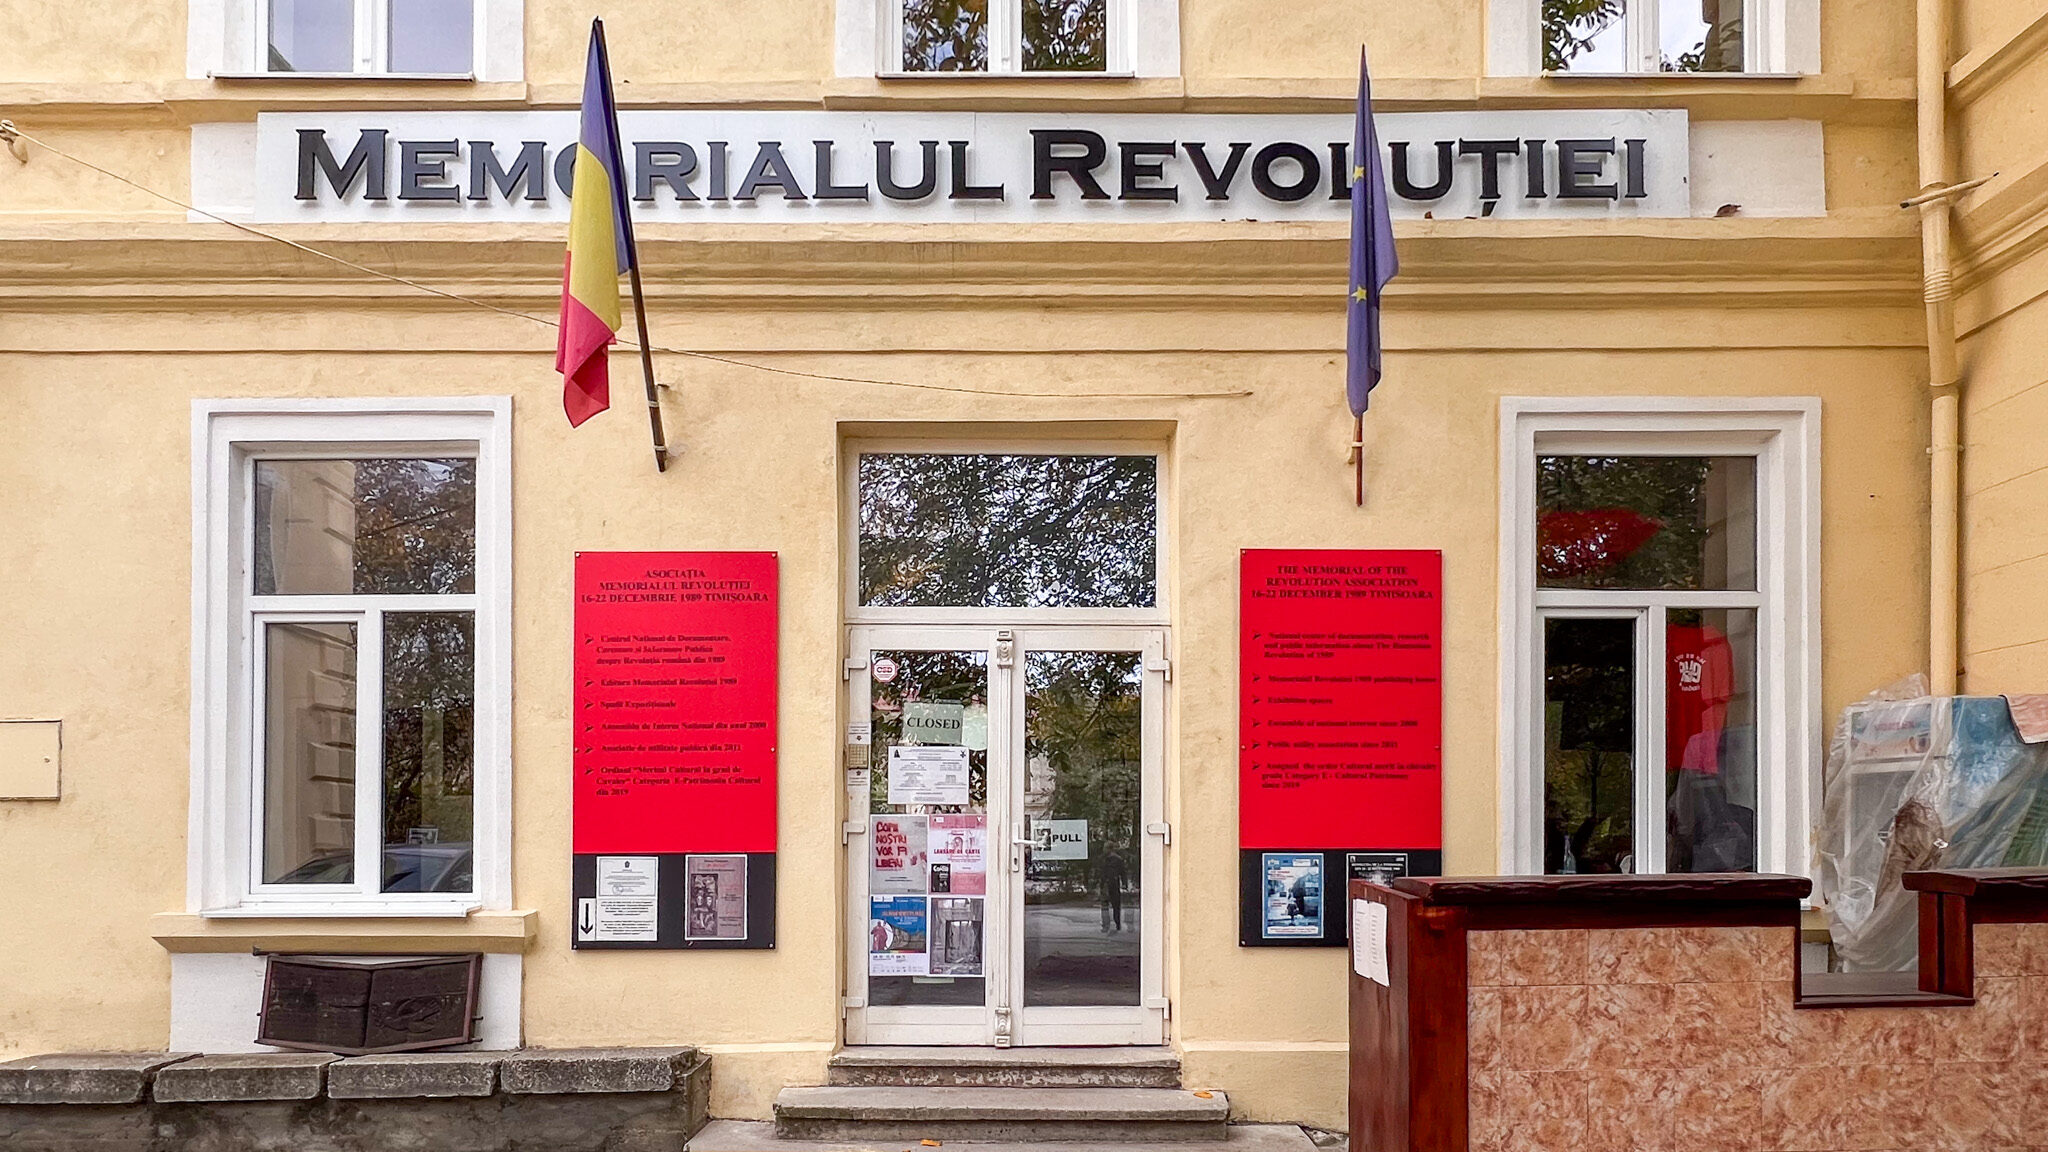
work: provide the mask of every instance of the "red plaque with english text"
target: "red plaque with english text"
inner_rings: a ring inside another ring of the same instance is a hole
[[[1241,557],[1240,648],[1240,838],[1243,903],[1241,942],[1248,944],[1336,944],[1346,939],[1341,902],[1350,877],[1440,872],[1442,839],[1441,552],[1420,550],[1246,550]],[[1298,882],[1311,873],[1316,884],[1293,883],[1276,905],[1271,876]],[[1328,909],[1303,895],[1305,889],[1330,893]]]

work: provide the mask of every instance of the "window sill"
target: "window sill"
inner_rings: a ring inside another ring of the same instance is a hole
[[[1974,997],[1922,991],[1918,984],[1918,972],[1874,973],[1803,973],[1794,1002],[1795,1009],[1906,1007],[1966,1007],[1975,1004]]]
[[[1546,71],[1539,74],[1543,79],[1559,81],[1614,81],[1715,82],[1719,81],[1788,83],[1809,79],[1809,74],[1793,73],[1740,72],[1592,72]]]
[[[256,81],[311,82],[330,83],[335,82],[476,83],[477,77],[472,73],[368,73],[346,72],[209,72],[208,79],[227,82]]]
[[[523,953],[537,936],[538,912],[533,910],[475,911],[458,917],[413,911],[379,915],[340,912],[330,908],[323,912],[289,913],[273,909],[238,909],[228,913],[163,913],[150,917],[150,935],[167,951],[177,953],[244,953],[249,951],[395,953],[464,951],[494,953]]]
[[[472,896],[457,899],[408,901],[332,901],[258,900],[245,904],[200,911],[199,916],[210,919],[377,918],[463,918],[480,910],[481,906]]]
[[[916,81],[939,81],[948,83],[1014,80],[1045,81],[1049,80],[1126,81],[1139,79],[1135,72],[1123,71],[1108,72],[1049,71],[997,72],[897,72],[879,72],[875,79],[885,82]]]

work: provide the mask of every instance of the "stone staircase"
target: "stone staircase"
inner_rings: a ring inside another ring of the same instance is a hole
[[[1183,1089],[1178,1058],[1165,1048],[1036,1049],[871,1047],[844,1050],[831,1060],[826,1086],[784,1088],[775,1100],[773,1125],[715,1120],[690,1141],[690,1152],[833,1152],[840,1149],[923,1150],[922,1141],[975,1145],[978,1152],[997,1152],[998,1148],[1179,1149],[1215,1147],[1233,1152],[1310,1152],[1310,1141],[1293,1126],[1232,1126],[1224,1093]]]

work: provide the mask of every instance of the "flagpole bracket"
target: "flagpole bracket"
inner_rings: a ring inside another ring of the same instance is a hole
[[[5,143],[8,151],[19,163],[27,164],[29,157],[27,143],[22,137],[11,119],[0,119],[0,141]]]

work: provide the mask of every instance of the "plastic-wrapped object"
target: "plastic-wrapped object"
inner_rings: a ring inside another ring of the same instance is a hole
[[[2023,743],[2003,697],[1929,697],[1923,679],[1915,675],[1846,708],[1837,725],[1826,766],[1819,846],[1819,883],[1841,968],[1846,971],[1911,970],[1917,955],[1917,900],[1900,885],[1904,872],[1937,867],[1990,867],[2027,863],[2048,853],[2048,746]]]

